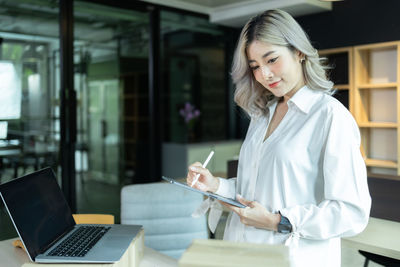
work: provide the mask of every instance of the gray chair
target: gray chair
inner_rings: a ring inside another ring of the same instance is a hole
[[[159,183],[137,184],[124,186],[121,191],[121,224],[138,224],[143,225],[145,234],[145,245],[169,256],[178,259],[191,243],[193,239],[208,239],[208,232],[205,215],[199,218],[194,218],[190,215],[203,201],[203,195],[166,183]]]

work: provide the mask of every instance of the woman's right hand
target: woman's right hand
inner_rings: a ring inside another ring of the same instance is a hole
[[[197,163],[194,163],[188,167],[187,184],[191,186],[197,174],[201,174],[200,175],[197,181],[192,187],[203,191],[216,192],[219,186],[219,179],[213,176],[208,169],[202,167],[202,164],[199,162],[195,162]]]

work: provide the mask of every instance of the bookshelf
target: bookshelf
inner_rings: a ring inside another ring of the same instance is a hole
[[[398,51],[400,42],[396,41],[347,47],[328,49],[319,51],[320,56],[328,58],[328,64],[333,68],[329,71],[331,80],[335,83],[334,88],[338,90],[335,96],[348,108],[355,118],[360,129],[361,139],[361,151],[366,163],[369,172],[393,175],[400,175],[399,161],[400,155],[400,141],[398,115],[400,111],[398,104],[400,95],[399,89],[400,83],[400,70],[399,66],[400,58]]]
[[[398,160],[400,156],[399,151],[399,124],[398,120],[399,108],[398,104],[399,98],[399,53],[398,53],[400,42],[387,42],[374,44],[354,46],[354,74],[355,78],[354,95],[354,105],[353,114],[360,128],[361,138],[361,150],[367,166],[370,172],[399,175],[400,171]]]

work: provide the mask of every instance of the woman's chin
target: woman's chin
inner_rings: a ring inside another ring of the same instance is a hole
[[[284,96],[284,95],[280,90],[272,89],[268,89],[268,91],[272,93],[275,97],[279,98]]]

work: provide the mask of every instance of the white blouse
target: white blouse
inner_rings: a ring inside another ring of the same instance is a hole
[[[282,234],[277,232],[245,226],[237,214],[231,213],[228,219],[224,235],[225,240],[273,244],[289,244],[291,266],[331,266],[339,267],[341,263],[340,237],[351,236],[361,232],[368,223],[371,201],[368,189],[365,163],[360,152],[360,136],[358,127],[348,110],[336,99],[324,93],[310,89],[304,86],[288,101],[288,111],[278,126],[264,142],[265,134],[277,104],[276,100],[268,104],[269,111],[266,116],[252,117],[247,134],[240,151],[237,179],[220,179],[220,187],[216,193],[233,198],[238,194],[242,195],[245,199],[257,201],[273,213],[280,211],[282,215],[288,218],[294,228],[292,234]]]

